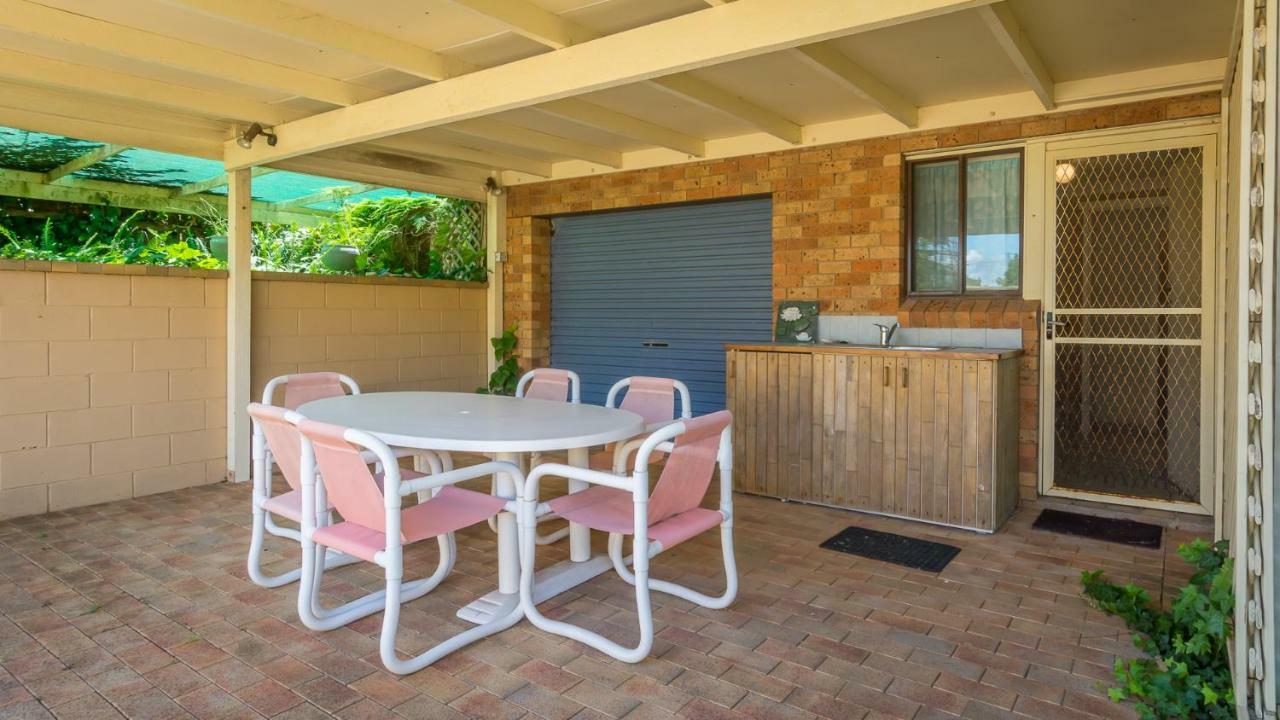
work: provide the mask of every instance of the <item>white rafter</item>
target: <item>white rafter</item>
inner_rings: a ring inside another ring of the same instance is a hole
[[[166,0],[172,4],[192,8],[208,15],[228,19],[284,37],[299,40],[323,48],[337,49],[425,79],[440,80],[458,73],[455,63],[429,49],[304,8],[273,0]]]
[[[258,143],[247,150],[230,141],[224,146],[226,162],[230,168],[272,163],[281,159],[540,104],[685,71],[986,5],[991,0],[902,0],[892,3],[849,2],[845,0],[792,0],[786,3],[738,2],[714,10],[686,14],[569,47],[279,125],[277,145]]]
[[[59,166],[48,171],[44,174],[45,182],[49,184],[53,184],[77,172],[130,149],[128,146],[108,143],[93,149]]]
[[[532,109],[634,140],[679,151],[699,158],[705,154],[705,140],[622,113],[574,98],[570,98],[536,105]]]
[[[853,92],[907,127],[912,128],[918,124],[918,108],[856,63],[826,44],[815,44],[795,49],[795,54],[807,64],[849,88]]]
[[[999,44],[1039,99],[1046,110],[1053,110],[1056,104],[1054,96],[1054,83],[1046,68],[1035,49],[1018,23],[1007,3],[1001,2],[979,8],[979,13]]]
[[[801,143],[801,127],[770,110],[705,81],[684,73],[679,73],[651,81],[654,86],[706,108],[734,117],[760,130],[795,144]],[[457,3],[502,23],[518,34],[556,50],[601,37],[601,35],[573,21],[545,10],[525,0],[452,0]]]
[[[379,96],[377,91],[337,79],[250,58],[211,47],[42,5],[26,0],[0,0],[0,26],[23,34],[185,70],[240,83],[340,105],[350,105]]]
[[[650,80],[652,85],[684,98],[700,106],[734,117],[759,130],[793,144],[802,143],[802,130],[801,126],[768,109],[726,90],[687,73],[680,73]]]
[[[610,149],[576,141],[488,118],[479,118],[449,125],[448,130],[508,145],[527,148],[550,154],[581,159],[619,169],[622,165],[621,153]]]

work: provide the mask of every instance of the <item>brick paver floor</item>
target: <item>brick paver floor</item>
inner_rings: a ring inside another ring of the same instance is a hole
[[[1173,546],[1209,529],[1202,523],[1175,519],[1162,550],[1141,550],[1031,531],[1038,505],[1026,506],[995,536],[739,495],[736,540],[742,590],[732,608],[713,612],[655,593],[657,640],[651,658],[631,667],[525,624],[465,649],[417,674],[398,678],[383,670],[376,654],[380,614],[330,633],[309,632],[296,621],[294,586],[261,590],[246,579],[243,561],[249,535],[249,487],[221,484],[0,523],[0,718],[360,718],[666,718],[880,718],[1129,717],[1128,710],[1108,703],[1098,682],[1109,680],[1114,658],[1134,652],[1121,624],[1090,609],[1078,596],[1079,570],[1102,567],[1117,579],[1138,581],[1158,595],[1187,577]],[[415,651],[461,627],[455,608],[493,585],[496,567],[494,536],[482,524],[460,534],[458,569],[436,592],[404,608],[401,649]],[[958,544],[963,552],[938,575],[818,549],[821,540],[852,524]],[[607,575],[555,600],[551,612],[631,640],[634,615],[630,587]],[[720,587],[719,537],[712,532],[655,559],[653,574],[712,590]],[[331,572],[325,590],[332,603],[380,586],[376,568],[366,565]],[[434,568],[434,543],[413,550],[406,567],[424,574]],[[272,540],[277,568],[296,561],[296,550]],[[540,561],[559,561],[567,551],[563,544],[539,549]]]

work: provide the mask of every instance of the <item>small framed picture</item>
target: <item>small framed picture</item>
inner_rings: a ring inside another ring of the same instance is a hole
[[[788,342],[811,343],[816,341],[817,331],[818,303],[814,301],[783,301],[778,304],[775,334],[775,340],[781,342]]]

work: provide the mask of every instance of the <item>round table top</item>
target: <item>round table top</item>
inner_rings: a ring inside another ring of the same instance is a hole
[[[393,446],[449,451],[488,453],[509,452],[537,452],[588,447],[624,440],[644,432],[643,418],[631,412],[583,404],[454,392],[378,392],[321,399],[303,404],[297,411],[309,419],[364,430]]]

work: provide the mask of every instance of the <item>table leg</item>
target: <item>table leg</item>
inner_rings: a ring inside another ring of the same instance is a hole
[[[518,594],[520,568],[516,516],[509,512],[502,512],[497,516],[498,534],[499,594]],[[518,496],[513,476],[506,473],[498,473],[496,479],[497,494],[502,497],[513,498]],[[498,453],[494,459],[519,465],[521,460],[518,453]]]
[[[576,523],[569,523],[570,559],[574,562],[584,562],[591,559],[591,535],[590,528]],[[589,448],[573,448],[568,451],[568,464],[575,467],[588,467],[589,461]],[[589,484],[581,480],[568,479],[568,492],[572,494],[587,489]]]

